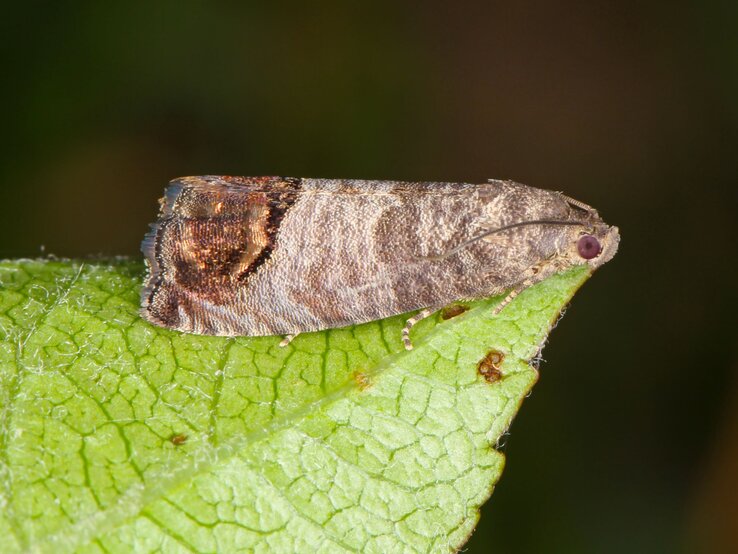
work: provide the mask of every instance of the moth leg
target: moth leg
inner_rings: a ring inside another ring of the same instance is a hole
[[[493,317],[497,315],[522,291],[530,285],[524,283],[513,289],[512,289],[502,301],[502,302],[495,307],[492,313]]]
[[[299,333],[297,334],[289,334],[285,335],[283,339],[279,344],[278,346],[281,348],[285,347],[291,343],[291,342]]]
[[[417,314],[406,321],[406,324],[402,331],[402,340],[406,350],[412,350],[413,346],[410,339],[410,332],[413,326],[417,324],[417,323],[431,315],[436,310],[433,308],[425,308]]]
[[[541,267],[537,266],[533,266],[528,271],[530,276],[525,279],[509,292],[499,305],[495,307],[492,314],[494,316],[498,315],[508,304],[524,290],[540,281],[541,280],[534,277],[541,271]]]

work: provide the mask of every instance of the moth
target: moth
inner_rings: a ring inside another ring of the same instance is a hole
[[[151,323],[174,330],[205,335],[234,336],[286,335],[285,343],[299,333],[353,325],[417,310],[421,311],[408,320],[401,336],[407,349],[411,349],[410,330],[416,322],[453,301],[480,299],[509,291],[494,312],[502,310],[519,292],[559,271],[583,264],[594,270],[612,258],[618,249],[619,230],[604,223],[594,208],[557,192],[542,190],[510,181],[491,180],[482,184],[261,177],[198,176],[172,180],[160,202],[160,215],[141,244],[148,270],[141,297],[143,317]]]

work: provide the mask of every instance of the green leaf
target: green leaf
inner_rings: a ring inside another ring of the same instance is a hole
[[[535,357],[564,305],[589,275],[585,266],[555,276],[523,292],[495,318],[490,314],[500,297],[468,304],[471,310],[445,321],[437,314],[413,329],[414,351],[403,351],[400,337],[404,316],[343,329],[300,335],[287,347],[279,348],[280,337],[227,338],[186,335],[150,326],[137,314],[143,266],[125,260],[108,263],[18,261],[0,262],[0,540],[3,552],[333,552],[448,551],[460,548],[476,525],[480,505],[488,498],[503,468],[503,456],[494,447],[538,376],[528,362]],[[491,350],[505,354],[500,373],[480,374],[477,366]]]

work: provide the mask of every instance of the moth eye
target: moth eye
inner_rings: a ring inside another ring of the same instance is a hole
[[[584,235],[577,241],[577,247],[579,255],[583,258],[588,260],[597,257],[601,251],[601,246],[598,240],[593,235]]]

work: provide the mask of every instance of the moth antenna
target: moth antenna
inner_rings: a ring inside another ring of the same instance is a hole
[[[449,251],[438,256],[428,256],[424,258],[436,261],[445,259],[457,253],[471,244],[488,236],[516,228],[529,225],[552,225],[575,226],[586,226],[585,222],[573,221],[551,220],[534,220],[511,224],[484,232],[463,242]]]

